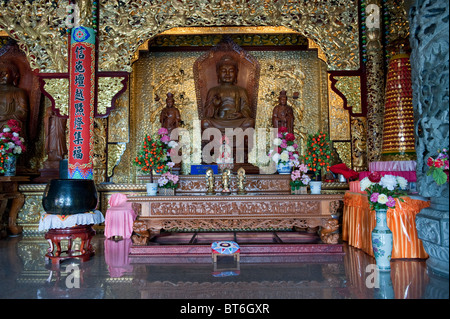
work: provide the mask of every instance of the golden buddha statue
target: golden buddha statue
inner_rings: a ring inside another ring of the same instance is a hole
[[[218,129],[231,128],[244,128],[254,127],[255,121],[251,116],[252,113],[250,107],[248,94],[246,89],[237,85],[236,84],[238,72],[238,64],[230,55],[225,55],[217,62],[216,69],[219,85],[208,90],[204,111],[204,117],[202,121],[202,130],[213,127]]]

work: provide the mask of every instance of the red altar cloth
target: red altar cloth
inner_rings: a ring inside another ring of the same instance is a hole
[[[416,215],[424,208],[430,205],[429,201],[425,201],[409,198],[411,197],[402,197],[404,203],[396,199],[396,205],[395,209],[388,209],[387,214],[387,223],[389,228],[393,234],[393,245],[392,258],[420,258],[424,259],[428,258],[428,254],[424,250],[422,242],[417,235],[415,220]],[[371,233],[376,224],[375,212],[369,209],[369,205],[367,195],[358,193],[347,192],[344,196],[344,207],[342,231],[342,239],[352,246],[360,249],[374,257],[371,240]]]
[[[391,175],[404,177],[408,182],[416,182],[417,179],[415,171],[376,171],[379,173],[383,176],[386,175]],[[364,171],[359,173],[359,180],[361,180],[366,177],[368,177],[371,172],[367,171]]]

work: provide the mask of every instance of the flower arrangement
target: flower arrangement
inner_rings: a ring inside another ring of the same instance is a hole
[[[134,164],[140,167],[141,172],[145,174],[150,174],[150,182],[153,182],[153,171],[163,174],[167,172],[175,165],[170,158],[170,150],[178,145],[175,141],[171,141],[166,128],[160,128],[155,136],[147,135],[142,143],[141,149],[135,159]]]
[[[298,169],[294,169],[291,173],[291,179],[290,184],[291,188],[293,188],[298,189],[296,188],[307,186],[311,180],[309,176],[306,174],[308,171],[308,166],[304,164],[299,164],[301,165],[297,165]]]
[[[158,180],[158,186],[164,188],[169,188],[176,189],[178,186],[179,176],[171,173],[172,172],[166,172],[165,174],[164,172]]]
[[[381,174],[377,172],[373,172],[367,177],[363,178],[360,182],[361,191],[366,191],[369,197],[369,203],[372,210],[395,208],[396,203],[395,198],[398,198],[403,201],[400,197],[406,195],[405,189],[406,190],[408,183],[406,179],[400,176],[387,175],[381,176]]]
[[[426,175],[430,177],[430,174],[438,185],[442,185],[449,182],[449,160],[448,149],[444,148],[444,149],[438,151],[438,155],[435,159],[430,156],[427,160],[427,165],[429,169]]]
[[[313,135],[309,135],[307,141],[307,145],[306,154],[304,157],[304,162],[313,173],[316,181],[324,168],[327,172],[330,168],[331,156],[331,151],[329,138],[327,134],[322,132],[320,132]]]
[[[277,136],[272,143],[277,147],[269,152],[268,156],[276,163],[288,164],[293,167],[293,161],[299,158],[297,149],[299,145],[295,141],[295,135],[288,132],[286,127],[279,127]]]
[[[21,154],[26,151],[25,143],[24,142],[24,138],[19,135],[21,128],[18,121],[11,118],[4,127],[0,135],[0,151],[3,155],[10,156],[17,156]]]
[[[4,162],[6,158],[5,157],[2,152],[3,146],[4,148],[4,145],[0,145],[0,174],[3,174],[5,171],[4,166]]]

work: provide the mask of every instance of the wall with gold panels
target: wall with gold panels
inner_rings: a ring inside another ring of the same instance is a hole
[[[130,109],[130,117],[129,142],[124,151],[122,145],[120,150],[115,149],[115,162],[119,157],[117,152],[123,152],[120,162],[114,170],[113,182],[136,182],[136,169],[132,164],[134,158],[145,135],[149,133],[154,133],[160,128],[159,117],[160,112],[165,105],[166,93],[171,92],[175,97],[175,106],[179,109],[187,130],[192,131],[194,121],[198,119],[197,103],[193,71],[193,64],[204,52],[198,51],[153,52],[140,52],[139,59],[134,62],[130,80],[130,95],[129,99]],[[287,102],[294,108],[295,117],[295,133],[301,140],[302,151],[305,147],[307,134],[316,132],[323,129],[328,130],[328,97],[326,64],[322,60],[318,59],[316,50],[304,51],[248,51],[259,61],[261,68],[260,74],[256,128],[271,127],[272,110],[277,104],[280,91],[285,89],[290,97]],[[117,105],[111,116],[115,117],[115,112],[126,112],[124,105]],[[194,147],[200,148],[200,140],[194,140]],[[294,92],[299,92],[299,99],[291,98]],[[112,163],[108,163],[108,177],[111,172]],[[116,128],[121,125],[112,121]],[[192,161],[200,163],[198,157]],[[109,143],[109,152],[113,150]]]

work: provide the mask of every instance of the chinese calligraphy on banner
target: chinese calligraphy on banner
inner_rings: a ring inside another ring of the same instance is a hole
[[[95,88],[95,34],[93,29],[80,26],[72,29],[70,53],[70,88],[69,123],[70,121],[69,134],[70,134],[68,168],[69,178],[74,179],[93,179],[93,140],[94,118]]]

